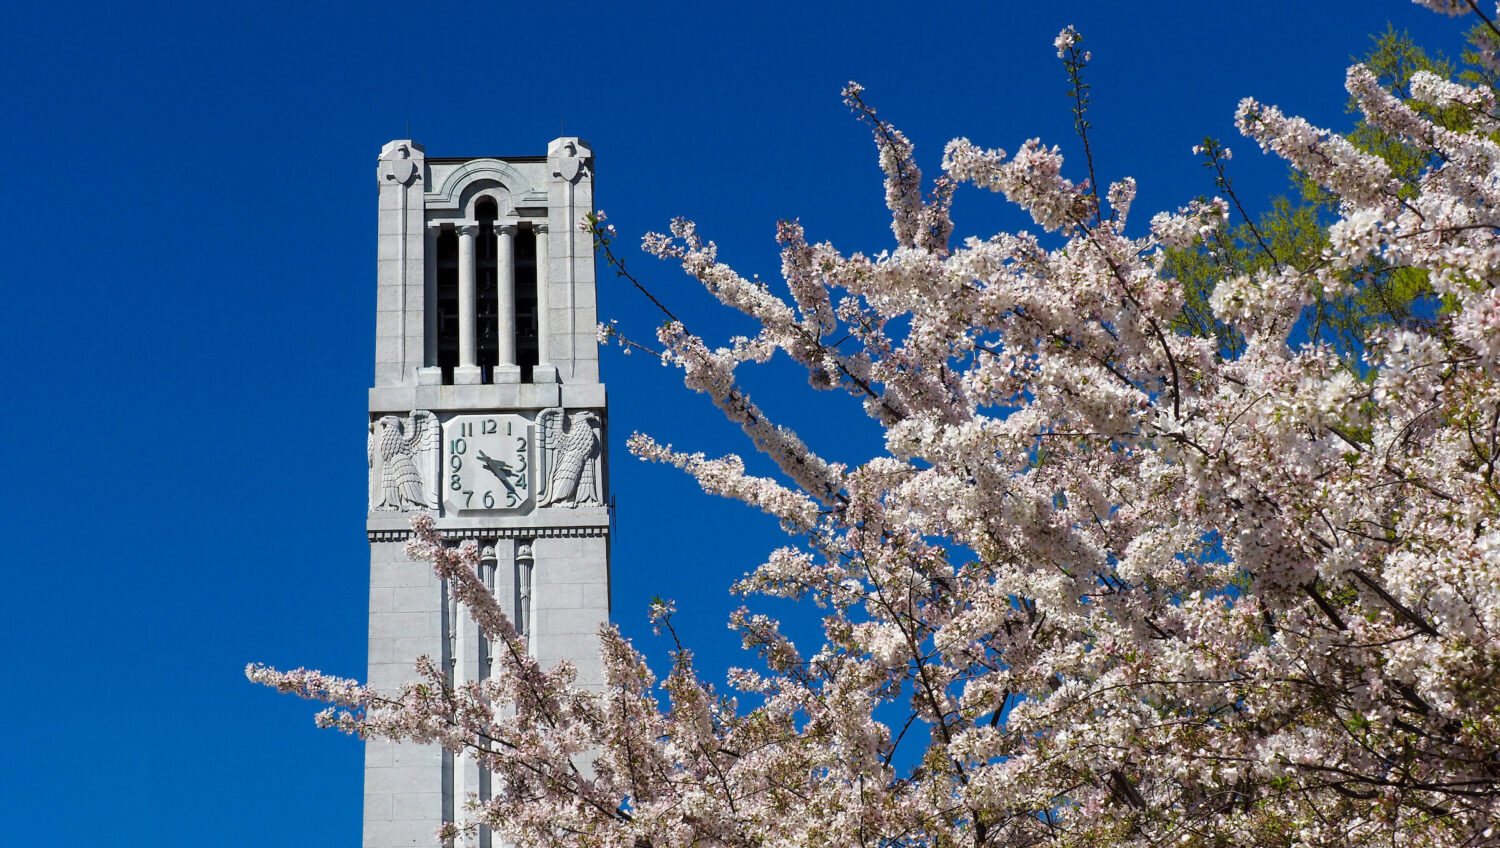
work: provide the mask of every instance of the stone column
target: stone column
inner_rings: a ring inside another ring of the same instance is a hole
[[[557,379],[557,369],[552,363],[551,339],[550,264],[548,225],[542,221],[532,226],[535,238],[536,252],[537,330],[538,338],[538,364],[533,369],[533,383],[555,383]]]
[[[518,594],[516,614],[514,618],[523,637],[529,641],[532,636],[533,613],[532,608],[532,594],[534,559],[533,543],[529,541],[518,542],[516,557]]]
[[[437,297],[437,244],[440,233],[440,225],[429,223],[424,230],[424,288],[423,305],[424,313],[423,328],[424,352],[423,365],[418,371],[418,384],[423,385],[436,385],[441,383],[441,371],[439,367],[439,321]]]
[[[481,373],[477,363],[476,340],[477,303],[475,256],[475,237],[479,228],[474,222],[459,225],[458,285],[459,291],[459,364],[454,373],[454,384],[476,384],[480,382]]]
[[[482,549],[480,565],[480,577],[491,596],[495,596],[496,576],[498,564],[498,553],[493,545],[487,545]],[[495,645],[486,638],[483,632],[478,631],[480,664],[479,679],[486,680],[493,676],[493,669]]]
[[[497,552],[494,546],[485,546],[480,565],[480,577],[492,597],[496,597]],[[482,631],[478,631],[479,657],[479,668],[478,679],[483,681],[493,678],[495,645],[485,638]],[[476,762],[477,788],[480,803],[487,802],[492,797],[492,776],[490,772],[478,768]],[[478,848],[493,848],[490,829],[481,824],[478,836]]]
[[[495,227],[497,242],[497,333],[498,364],[495,370],[494,383],[509,383],[520,382],[520,369],[516,362],[515,279],[514,238],[517,231],[517,223],[513,220],[497,221]]]
[[[452,661],[451,683],[456,687],[482,682],[487,676],[481,631],[466,607],[454,601],[452,609],[454,638]],[[460,813],[469,796],[481,794],[481,773],[478,763],[470,752],[453,754],[453,784],[452,791],[455,812]],[[486,545],[481,549],[480,562],[476,575],[484,581],[486,570],[493,572],[496,553],[493,547]]]

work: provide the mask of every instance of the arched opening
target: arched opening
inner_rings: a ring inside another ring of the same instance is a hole
[[[481,373],[481,383],[494,383],[494,369],[498,362],[498,293],[497,250],[495,224],[498,214],[498,205],[493,197],[483,196],[475,202],[475,219],[479,225],[475,246],[475,259],[477,360]]]
[[[444,227],[436,239],[436,255],[435,259],[437,327],[438,336],[436,365],[440,366],[442,384],[451,385],[454,381],[454,368],[459,364],[458,234],[454,229]]]
[[[538,310],[536,234],[534,228],[528,227],[518,231],[515,242],[515,270],[516,338],[515,342],[516,357],[521,373],[521,382],[532,382],[533,369],[539,360],[538,328],[541,317]]]
[[[480,384],[494,384],[504,356],[511,378],[530,383],[540,358],[539,331],[542,319],[538,301],[538,236],[534,223],[518,221],[503,193],[496,197],[494,188],[483,188],[470,195],[468,224],[458,220],[443,224],[433,244],[433,263],[436,292],[433,307],[437,314],[437,364],[444,384],[453,385],[464,345],[460,329],[468,319],[461,314],[460,289],[467,290],[468,281],[460,281],[460,253],[463,243],[458,230],[473,227],[473,351]],[[501,227],[508,251],[509,291],[501,295]],[[503,340],[498,336],[508,324],[512,337]],[[509,315],[501,315],[502,303],[510,303]]]

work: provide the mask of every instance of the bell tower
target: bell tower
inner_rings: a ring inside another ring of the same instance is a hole
[[[596,633],[609,614],[607,420],[605,386],[599,381],[594,264],[591,237],[578,226],[593,209],[593,151],[578,137],[552,140],[544,157],[431,158],[411,139],[386,143],[378,160],[377,327],[374,383],[369,393],[369,506],[367,529],[371,555],[368,681],[376,689],[394,689],[412,678],[413,665],[423,654],[441,661],[455,683],[482,679],[490,673],[490,648],[426,563],[408,561],[403,554],[413,510],[432,513],[445,540],[476,542],[482,550],[481,575],[528,639],[531,650],[545,666],[567,657],[578,667],[580,685],[602,685]],[[461,818],[468,796],[489,797],[489,778],[471,759],[432,747],[373,740],[365,743],[364,848],[431,845],[438,825]]]

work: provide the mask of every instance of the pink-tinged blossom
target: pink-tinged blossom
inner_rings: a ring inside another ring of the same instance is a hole
[[[1104,218],[1086,181],[1070,179],[1058,148],[1026,140],[1015,155],[955,139],[927,195],[910,140],[875,115],[853,83],[844,97],[873,131],[895,240],[877,255],[845,254],[786,220],[777,227],[785,289],[736,273],[686,219],[643,243],[759,327],[715,346],[674,320],[659,330],[663,360],[737,424],[776,471],[755,476],[738,455],[715,459],[634,435],[633,453],[689,472],[703,488],[773,514],[793,539],[734,587],[739,594],[811,601],[821,619],[796,630],[746,606],[729,620],[748,653],[722,690],[703,680],[672,628],[671,602],[653,604],[650,621],[674,646],[661,678],[613,627],[600,633],[606,687],[577,690],[570,664],[542,668],[477,575],[478,548],[444,544],[431,517],[415,518],[409,556],[430,562],[497,650],[492,677],[458,686],[429,658],[411,683],[390,693],[306,670],[246,669],[251,680],[331,704],[318,722],[356,735],[444,745],[478,761],[497,790],[438,836],[463,841],[485,825],[502,841],[546,848],[934,848],[938,846],[1375,846],[1395,843],[1441,848],[1489,844],[1500,800],[1500,474],[1500,183],[1492,95],[1427,75],[1412,79],[1413,99],[1473,110],[1467,131],[1439,127],[1357,65],[1345,82],[1365,122],[1402,138],[1431,167],[1401,187],[1383,161],[1337,135],[1249,99],[1239,109],[1241,131],[1338,196],[1325,252],[1307,267],[1283,265],[1219,280],[1209,305],[1243,343],[1233,350],[1177,331],[1184,295],[1163,257],[1224,227],[1229,207],[1217,198],[1156,215],[1138,235],[1125,230],[1136,181],[1114,181]],[[851,394],[884,437],[881,450],[854,466],[830,462],[749,399],[737,373],[780,352],[806,370],[813,388]],[[1377,262],[1424,273],[1445,307],[1432,318],[1370,333],[1357,364],[1317,340],[1289,341],[1307,309]],[[1050,235],[1010,232],[950,244],[952,193],[965,184],[1003,193]],[[1054,43],[1067,61],[1078,39],[1070,27]]]
[[[1151,219],[1150,228],[1153,236],[1159,244],[1166,247],[1183,248],[1191,246],[1194,242],[1207,236],[1222,226],[1228,220],[1228,204],[1219,197],[1206,202],[1195,200],[1175,214],[1159,213]]]
[[[1057,51],[1058,58],[1064,58],[1068,50],[1081,39],[1076,29],[1071,25],[1064,28],[1054,40],[1053,45]]]
[[[1129,211],[1137,193],[1137,185],[1134,178],[1126,177],[1121,180],[1112,184],[1107,194],[1112,216],[1116,222],[1116,227],[1123,228],[1127,220]]]
[[[1478,88],[1454,83],[1424,69],[1413,74],[1409,82],[1412,99],[1441,109],[1456,106],[1464,106],[1466,117],[1476,122],[1475,128],[1481,131],[1493,131],[1496,127],[1495,110],[1496,100],[1494,91],[1487,88]]]
[[[1418,5],[1424,6],[1434,11],[1451,16],[1460,16],[1468,14],[1471,10],[1470,4],[1464,0],[1412,0]]]
[[[244,673],[250,681],[276,688],[280,692],[296,694],[302,697],[348,707],[362,707],[368,704],[374,696],[372,692],[354,680],[327,675],[317,671],[301,668],[290,671],[279,671],[257,663],[248,664]]]
[[[1250,97],[1241,102],[1236,115],[1237,124],[1241,132],[1257,141],[1263,149],[1281,156],[1307,176],[1335,193],[1348,205],[1366,205],[1394,201],[1395,185],[1388,165],[1376,155],[1360,150],[1342,136],[1314,126],[1302,118],[1288,117],[1275,107],[1261,104]]]

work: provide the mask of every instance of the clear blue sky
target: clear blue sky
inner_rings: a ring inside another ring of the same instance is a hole
[[[3,437],[17,496],[9,500],[0,638],[9,658],[0,709],[0,843],[12,845],[235,846],[359,844],[362,746],[312,726],[310,705],[247,684],[241,670],[251,659],[363,675],[366,601],[364,420],[373,360],[376,156],[383,142],[407,131],[434,156],[539,155],[564,126],[596,147],[598,201],[621,231],[623,250],[676,215],[692,216],[740,270],[776,279],[775,220],[800,216],[811,238],[873,253],[889,243],[869,134],[838,101],[845,80],[862,81],[870,101],[911,135],[930,173],[951,136],[1012,150],[1034,135],[1076,151],[1054,35],[1076,23],[1093,53],[1094,141],[1101,181],[1132,175],[1141,182],[1135,224],[1213,188],[1188,149],[1206,134],[1229,140],[1245,197],[1258,201],[1283,188],[1282,169],[1233,134],[1233,107],[1246,94],[1334,127],[1345,127],[1343,69],[1390,20],[1428,45],[1454,50],[1464,26],[1400,2],[901,4],[876,3],[506,4],[77,3],[53,0],[9,7],[0,36],[0,121],[10,142],[1,215]],[[711,669],[733,662],[726,587],[780,540],[772,523],[733,503],[709,500],[677,472],[629,459],[622,440],[635,429],[710,454],[746,449],[701,397],[687,395],[669,371],[613,350],[602,364],[612,401],[615,619],[645,642],[644,609],[652,594],[677,598],[684,630]],[[810,395],[801,379],[774,365],[749,382],[757,400],[834,457],[857,459],[874,432],[846,398]],[[694,327],[716,339],[741,331],[673,269],[639,256],[631,263]],[[960,235],[1026,225],[994,197],[963,190],[955,205]],[[602,280],[600,313],[645,336],[658,321],[624,284]]]

